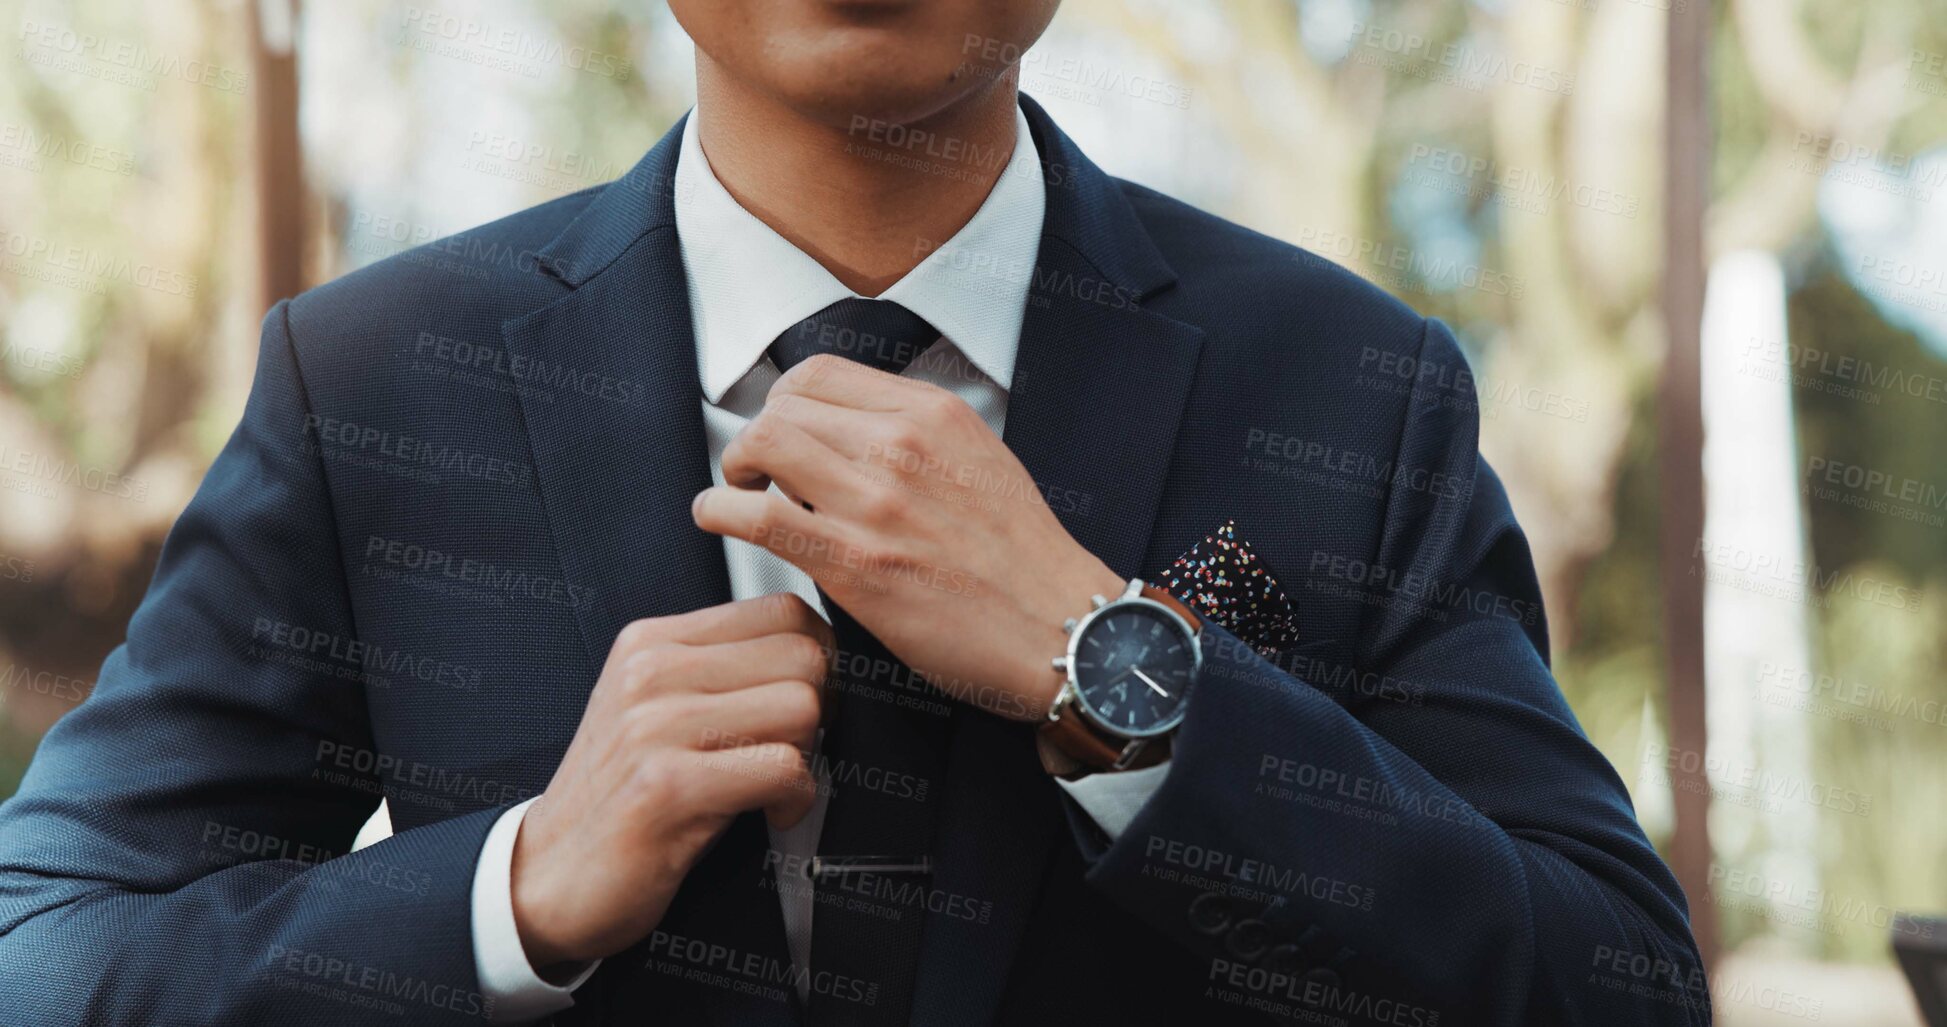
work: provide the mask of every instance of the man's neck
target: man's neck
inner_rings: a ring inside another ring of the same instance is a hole
[[[698,52],[698,138],[717,179],[740,205],[818,262],[843,284],[862,295],[874,297],[896,282],[973,218],[1007,164],[1016,141],[1015,88],[1011,78],[1001,77],[926,121],[899,127],[861,117],[845,128],[819,123],[735,82]]]

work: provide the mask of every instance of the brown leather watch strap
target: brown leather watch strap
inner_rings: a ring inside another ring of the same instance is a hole
[[[1122,755],[1124,744],[1100,734],[1079,710],[1071,708],[1042,727],[1041,732],[1050,744],[1089,771],[1107,771],[1115,768]],[[1144,740],[1140,750],[1129,764],[1121,768],[1125,770],[1139,769],[1157,764],[1168,758],[1170,747],[1169,735]]]
[[[1185,604],[1166,590],[1155,585],[1145,584],[1140,591],[1140,596],[1157,602],[1170,608],[1187,621],[1193,632],[1201,632],[1201,618]]]

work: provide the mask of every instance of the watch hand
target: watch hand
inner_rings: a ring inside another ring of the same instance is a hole
[[[1150,688],[1165,698],[1169,697],[1169,693],[1146,674],[1137,666],[1131,668],[1136,676],[1140,677]]]

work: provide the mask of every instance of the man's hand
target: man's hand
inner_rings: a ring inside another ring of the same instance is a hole
[[[637,941],[658,923],[688,870],[738,813],[762,807],[774,825],[788,828],[812,807],[816,785],[802,754],[813,745],[831,636],[829,626],[796,595],[779,593],[675,616],[632,622],[618,635],[568,751],[540,800],[528,810],[516,842],[512,868],[513,907],[520,939],[535,967],[604,957]]]
[[[721,461],[726,486],[701,492],[692,511],[699,527],[766,547],[807,572],[825,592],[902,659],[948,693],[1005,716],[1031,720],[1043,715],[1061,685],[1048,660],[1066,647],[1060,623],[1087,610],[1090,594],[1115,595],[1124,582],[1066,533],[1019,460],[962,399],[936,386],[887,374],[829,355],[803,361],[773,385],[764,409],[728,446]],[[766,491],[773,480],[790,498]]]

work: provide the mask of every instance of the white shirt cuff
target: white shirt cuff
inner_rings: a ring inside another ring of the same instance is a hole
[[[511,866],[518,831],[533,798],[508,809],[497,819],[486,839],[478,860],[471,890],[472,934],[475,964],[482,994],[491,1001],[493,1022],[520,1023],[539,1019],[573,1006],[572,992],[590,977],[601,961],[592,961],[563,986],[543,980],[529,962],[519,937],[513,910]]]
[[[1074,781],[1057,778],[1057,782],[1112,840],[1120,836],[1153,794],[1161,787],[1170,766],[1169,760],[1151,767],[1129,771],[1093,773]]]

